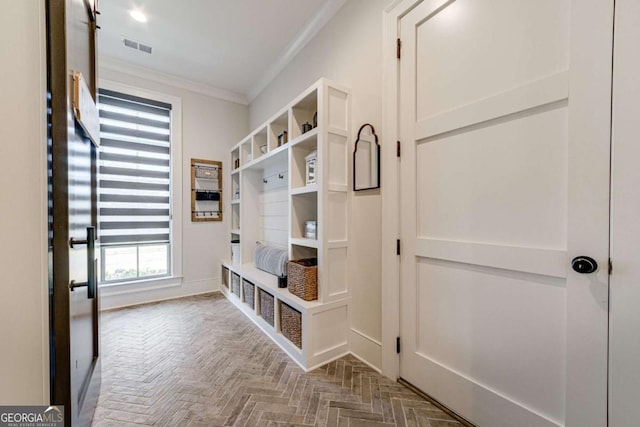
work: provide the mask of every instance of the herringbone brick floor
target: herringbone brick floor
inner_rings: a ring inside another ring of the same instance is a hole
[[[93,426],[283,426],[398,426],[459,427],[459,423],[431,404],[404,387],[382,376],[354,357],[347,356],[306,374],[267,337],[220,294],[209,294],[106,312],[102,316],[102,389],[93,422]]]

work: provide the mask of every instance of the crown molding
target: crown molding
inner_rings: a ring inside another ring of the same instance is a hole
[[[137,65],[111,57],[102,55],[99,59],[99,68],[127,74],[131,76],[187,90],[206,95],[215,98],[243,105],[248,105],[248,101],[246,96],[235,92],[219,88],[200,82],[194,81],[167,73],[161,72]]]
[[[319,32],[334,16],[342,7],[346,2],[346,0],[328,0],[319,12],[310,20],[302,31],[297,36],[283,51],[277,60],[269,66],[258,81],[248,92],[246,96],[250,104],[276,77],[278,76],[295,57]]]

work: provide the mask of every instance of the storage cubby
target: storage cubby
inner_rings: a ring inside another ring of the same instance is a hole
[[[243,279],[242,283],[243,289],[243,302],[251,308],[252,310],[255,309],[255,285],[248,281]]]
[[[305,225],[306,221],[317,221],[318,217],[318,199],[316,193],[305,193],[301,194],[292,194],[291,199],[292,204],[291,215],[291,239],[306,239],[305,232]]]
[[[275,301],[274,296],[262,289],[259,289],[260,306],[260,310],[259,314],[262,319],[266,321],[269,325],[274,326],[274,313]]]
[[[232,204],[231,207],[231,227],[232,231],[239,231],[240,229],[240,205],[238,204]]]
[[[309,137],[297,143],[291,147],[291,189],[298,189],[307,186],[306,179],[306,159],[312,152],[317,151],[317,132],[313,131],[313,134],[310,134]],[[316,183],[319,177],[316,176]]]
[[[302,348],[302,313],[296,309],[281,301],[279,303],[280,325],[280,330],[283,336],[291,342],[297,347]]]
[[[296,362],[307,371],[348,352],[348,311],[350,296],[348,283],[349,253],[348,225],[350,192],[347,183],[351,154],[350,145],[349,89],[321,79],[229,150],[232,160],[240,156],[240,169],[231,174],[232,194],[239,192],[239,200],[232,197],[231,218],[231,239],[240,241],[239,260],[223,262],[232,273],[230,290],[222,285],[222,292]],[[278,285],[278,278],[254,267],[254,252],[257,241],[276,248],[287,249],[290,260],[317,258],[317,299],[305,300]],[[313,161],[315,182],[307,183],[307,157]],[[306,221],[315,221],[315,239],[305,237]],[[288,132],[287,144],[278,145],[278,136]],[[313,127],[303,134],[300,126],[307,122]],[[268,149],[265,154],[259,151],[266,142]],[[233,280],[233,274],[239,275],[242,281]],[[312,126],[317,112],[317,127]]]
[[[221,283],[225,288],[229,288],[229,269],[223,265],[221,267]]]
[[[268,130],[266,126],[253,136],[253,160],[257,159],[267,153],[268,149]]]
[[[291,141],[295,140],[303,134],[301,128],[304,123],[309,123],[313,130],[314,115],[319,114],[318,103],[318,93],[317,89],[312,89],[299,101],[294,104],[291,109]]]
[[[240,199],[240,175],[239,171],[231,174],[231,197],[232,203],[236,203],[235,202],[239,203]]]
[[[288,111],[286,111],[274,119],[269,123],[268,144],[270,151],[274,150],[279,147],[279,138],[285,131],[287,134],[287,138],[288,140],[289,128]]]
[[[299,259],[318,258],[318,249],[316,248],[294,244],[291,244],[290,259]]]
[[[245,141],[240,145],[241,161],[241,165],[245,165],[246,163],[251,162],[253,158],[252,147],[252,138],[249,138],[249,139]]]
[[[239,298],[240,296],[240,292],[241,280],[240,275],[234,272],[232,272],[231,277],[231,291],[235,296]]]
[[[234,172],[240,168],[240,150],[239,148],[235,148],[231,153],[231,168]]]

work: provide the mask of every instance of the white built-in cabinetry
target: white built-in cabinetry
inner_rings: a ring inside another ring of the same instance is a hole
[[[231,240],[240,240],[239,262],[223,261],[223,293],[266,333],[304,369],[312,369],[348,352],[348,324],[350,295],[348,283],[349,252],[348,223],[350,196],[350,90],[325,79],[320,79],[265,123],[232,148],[230,169],[231,195],[230,212]],[[305,301],[277,286],[277,278],[254,267],[254,249],[257,241],[289,251],[289,259],[318,258],[318,301]],[[280,316],[283,303],[300,314],[302,333],[301,349],[282,335]],[[317,150],[316,184],[306,185],[306,156]],[[266,292],[273,297],[273,325],[262,317],[270,318],[269,307],[260,307],[260,292]],[[305,221],[317,220],[317,239],[305,239]],[[313,124],[317,112],[317,126],[302,134],[301,126],[305,123]],[[287,131],[288,142],[279,146],[279,135]],[[243,281],[250,282],[253,286],[243,286]]]

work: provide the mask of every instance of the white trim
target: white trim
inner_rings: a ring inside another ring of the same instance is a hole
[[[379,341],[360,331],[352,327],[349,329],[354,333],[367,340],[379,346],[382,346],[382,343]]]
[[[47,138],[47,105],[45,96],[39,96],[40,101],[38,106],[40,129],[40,169],[41,191],[40,198],[41,202],[40,225],[41,231],[40,236],[40,273],[41,293],[42,335],[41,339],[42,351],[42,371],[43,377],[42,404],[50,404],[50,358],[49,289],[48,283],[49,277],[48,254],[48,213]],[[46,15],[43,1],[38,3],[37,9],[39,17],[39,25],[38,25],[40,60],[39,66],[40,70],[40,77],[38,82],[40,94],[45,94],[47,90],[47,61],[46,32]]]
[[[363,361],[364,361],[370,366],[375,368],[377,372],[381,372],[382,343],[368,335],[352,327],[349,330],[349,340],[351,353]]]
[[[382,373],[380,368],[376,367],[370,363],[366,360],[362,358],[356,354],[352,352],[349,352],[350,356],[351,355],[378,373]]]
[[[303,29],[284,50],[280,56],[262,73],[262,77],[253,85],[247,93],[246,97],[250,103],[273,81],[302,50],[336,14],[346,2],[346,0],[328,0],[320,11],[307,23]]]
[[[172,217],[171,224],[171,274],[173,278],[182,276],[183,260],[183,238],[182,229],[183,225],[182,210],[183,175],[182,144],[182,98],[148,90],[100,78],[98,87],[168,103],[172,105],[171,116],[171,210]]]
[[[396,380],[399,376],[399,356],[396,352],[396,339],[400,333],[400,324],[399,261],[396,252],[396,239],[400,237],[399,222],[399,161],[397,157],[395,144],[381,144],[381,168],[384,172],[384,183],[381,187],[382,211],[382,234],[381,238],[382,318],[382,361],[381,366],[383,375]],[[398,0],[383,12],[383,75],[382,102],[383,108],[382,141],[397,141],[399,137],[397,117],[398,113],[398,62],[396,56],[396,41],[399,35],[398,24],[401,17],[417,5],[421,0]]]
[[[186,282],[181,283],[178,278],[172,283],[138,287],[133,289],[110,291],[109,287],[100,289],[101,312],[125,307],[134,306],[156,302],[215,292],[219,292],[220,278],[211,278]]]
[[[247,106],[249,104],[245,95],[212,86],[204,83],[191,80],[185,78],[136,65],[104,55],[100,55],[99,66],[102,69],[113,70],[121,73],[166,85],[187,90],[219,99]]]
[[[145,279],[120,282],[111,283],[109,282],[99,284],[99,288],[104,292],[107,292],[111,295],[123,294],[131,292],[135,292],[146,289],[154,289],[159,286],[173,283],[175,287],[180,284],[182,280],[182,276],[167,276],[169,277],[164,277]],[[126,291],[117,292],[113,290],[118,288],[129,289]],[[131,291],[132,287],[143,288],[145,289],[135,289]]]
[[[567,250],[514,246],[481,242],[471,242],[426,238],[416,238],[413,244],[415,248],[416,255],[423,258],[481,266],[480,268],[491,268],[507,270],[514,272],[534,274],[559,278],[567,278],[566,257],[567,259]]]
[[[504,417],[503,425],[514,425],[509,422],[518,419],[518,426],[537,427],[564,427],[562,421],[555,420],[545,415],[536,409],[514,399],[503,393],[444,364],[425,355],[419,354],[423,359],[421,363],[431,372],[430,375],[436,382],[460,389],[474,390],[473,396],[485,395],[479,404],[483,409],[496,411],[502,414],[510,414]],[[486,425],[480,421],[476,420],[481,425]],[[579,426],[584,426],[584,424],[579,424]]]
[[[334,356],[330,359],[326,361],[324,361],[312,366],[307,369],[303,368],[305,372],[305,373],[312,372],[312,371],[328,364],[344,357],[352,353],[349,351],[345,351],[345,352],[338,354]]]
[[[497,120],[507,116],[512,117],[516,114],[532,111],[568,98],[569,86],[569,72],[565,70],[552,75],[511,89],[496,95],[491,96],[433,116],[418,120],[416,124],[416,136],[421,139],[439,137],[447,133],[454,131],[458,132],[492,120]]]

